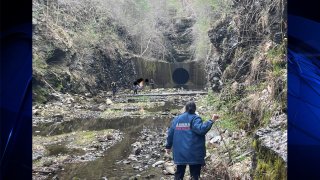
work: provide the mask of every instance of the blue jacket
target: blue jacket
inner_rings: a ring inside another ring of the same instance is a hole
[[[185,112],[172,120],[171,126],[168,131],[168,135],[167,140],[166,149],[170,149],[173,148],[173,159],[175,164],[179,165],[192,164],[190,165],[197,164],[203,164],[205,163],[204,159],[206,155],[205,139],[205,135],[211,128],[213,123],[212,119],[203,123],[201,119],[198,115]]]

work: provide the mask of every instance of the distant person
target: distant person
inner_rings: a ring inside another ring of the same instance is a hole
[[[142,90],[144,87],[144,79],[142,78],[140,78],[136,80],[138,86],[137,86],[139,90]]]
[[[149,80],[147,79],[144,80],[146,86],[149,86]]]
[[[138,82],[134,82],[133,88],[134,94],[137,94],[137,92],[139,88]]]
[[[185,108],[185,112],[174,118],[171,123],[171,126],[168,131],[167,141],[166,148],[166,152],[168,155],[173,147],[173,158],[174,162],[177,166],[177,169],[174,175],[176,180],[183,180],[184,175],[185,173],[186,165],[189,165],[191,179],[198,180],[200,177],[201,166],[205,164],[206,149],[205,142],[205,135],[211,128],[214,122],[218,120],[219,116],[215,114],[212,115],[212,119],[205,122],[202,121],[201,117],[195,114],[196,110],[195,102],[191,101],[186,104]]]
[[[150,79],[150,84],[152,89],[154,89],[154,87],[155,83],[153,79]]]
[[[114,98],[117,90],[117,87],[116,82],[112,82],[111,85],[112,91],[112,95]]]

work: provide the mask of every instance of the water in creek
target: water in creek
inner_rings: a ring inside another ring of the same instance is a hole
[[[157,132],[156,134],[162,134],[170,124],[171,119],[167,116],[161,116],[163,117],[135,118],[127,118],[127,117],[109,120],[103,119],[92,119],[88,120],[82,119],[62,123],[54,126],[54,132],[52,127],[48,126],[47,129],[42,129],[42,132],[51,132],[51,134],[58,134],[70,132],[76,130],[97,130],[113,128],[114,129],[118,129],[124,133],[124,137],[122,141],[109,148],[104,154],[104,156],[93,161],[78,163],[71,163],[65,164],[64,168],[65,169],[58,174],[59,179],[101,179],[105,177],[109,179],[127,179],[138,174],[139,174],[143,177],[149,177],[156,178],[163,176],[161,168],[153,168],[149,163],[148,168],[144,168],[143,171],[136,170],[132,167],[134,163],[128,164],[123,163],[120,161],[127,158],[132,152],[132,144],[137,141],[143,129],[147,129],[153,132]],[[61,145],[59,146],[50,147],[52,154],[65,153],[71,153]],[[141,161],[140,165],[145,165],[147,164]],[[159,145],[159,151],[164,146]],[[165,137],[161,137],[163,141]],[[79,154],[81,152],[75,152]],[[159,157],[157,160],[161,160]]]

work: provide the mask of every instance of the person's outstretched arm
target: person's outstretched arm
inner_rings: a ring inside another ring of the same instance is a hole
[[[209,120],[205,122],[204,123],[200,117],[197,117],[193,120],[191,130],[200,135],[205,135],[211,128],[214,122],[218,120],[219,118],[219,116],[215,114],[213,114],[212,119],[213,120]]]

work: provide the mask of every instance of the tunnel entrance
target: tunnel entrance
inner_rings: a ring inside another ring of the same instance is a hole
[[[137,59],[133,58],[134,68],[136,72],[135,78],[143,77],[149,79],[149,85],[152,77],[154,84],[153,82],[155,88],[178,88],[191,89],[196,90],[205,88],[207,82],[205,72],[205,66],[200,62],[195,61],[191,61],[180,63],[179,62],[171,63],[160,61],[159,62],[155,61],[151,61],[138,58]]]
[[[177,84],[184,84],[188,82],[189,78],[189,74],[187,70],[183,68],[177,68],[173,73],[172,77],[173,81]]]

